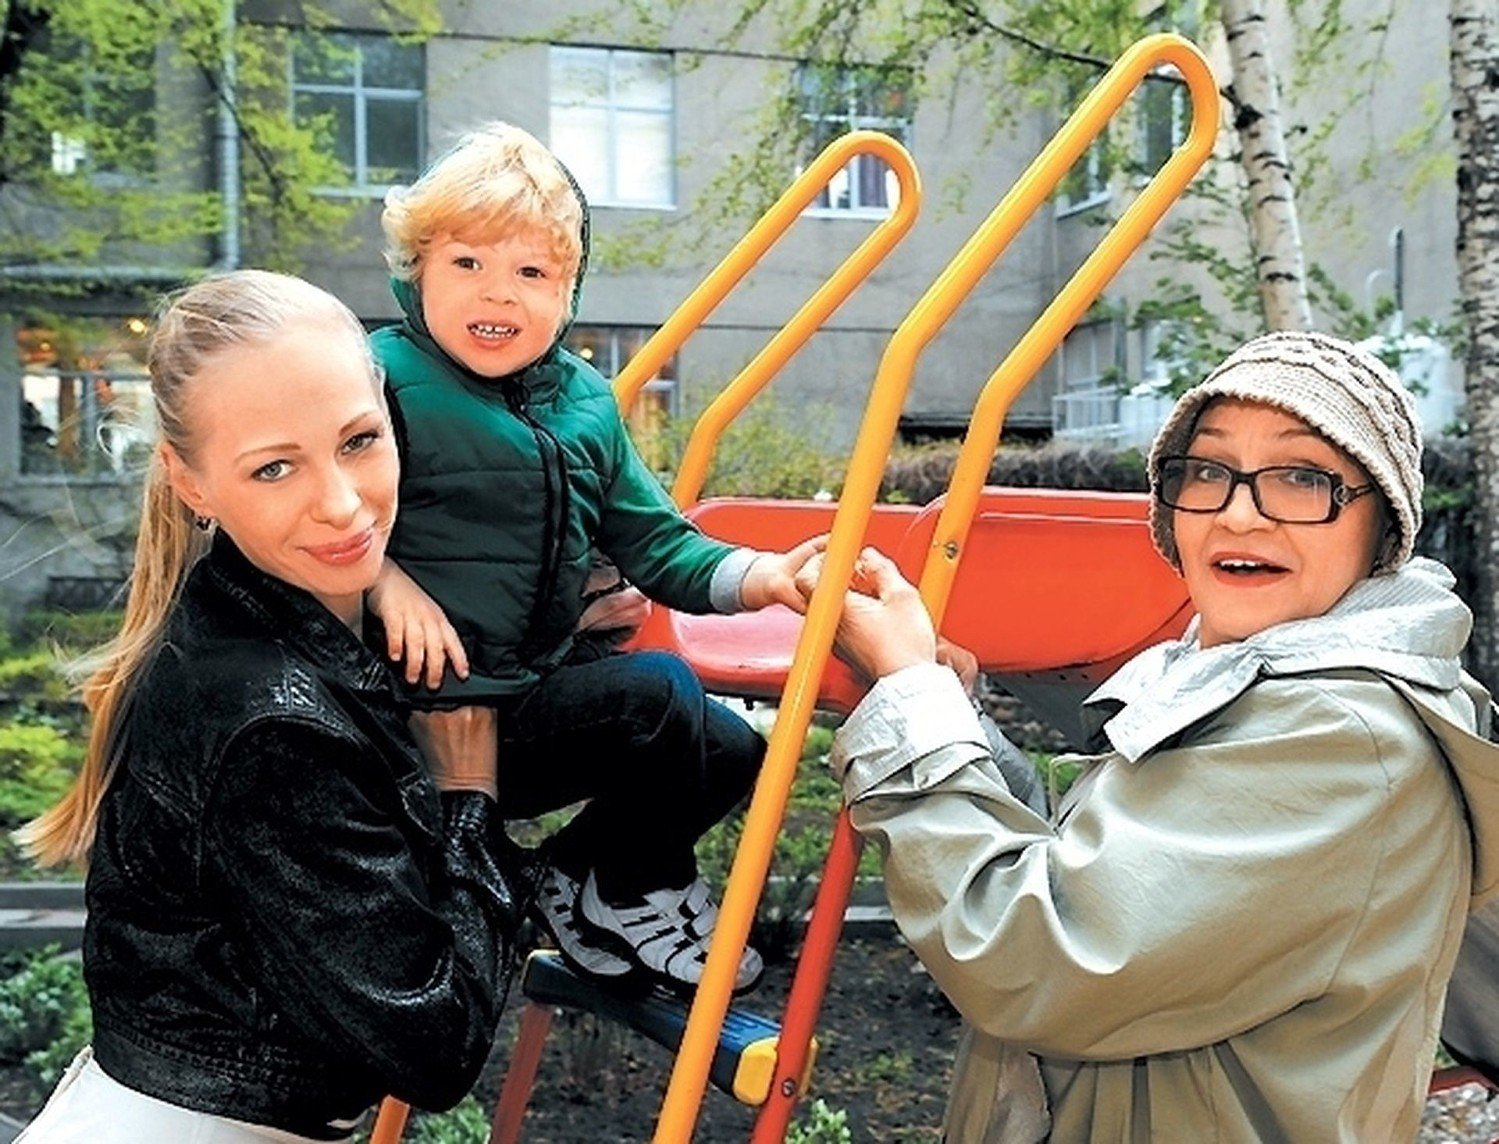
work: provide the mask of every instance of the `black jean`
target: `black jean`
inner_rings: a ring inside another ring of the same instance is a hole
[[[762,736],[738,716],[706,695],[686,662],[666,652],[630,652],[562,666],[550,674],[514,707],[500,712],[499,803],[506,818],[528,818],[587,799],[587,805],[547,842],[549,858],[558,869],[581,881],[591,869],[597,871],[600,894],[620,902],[660,888],[686,886],[695,875],[694,842],[739,802],[752,787],[767,746]]]

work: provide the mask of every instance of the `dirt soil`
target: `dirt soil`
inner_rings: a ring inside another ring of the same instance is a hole
[[[811,1101],[821,1098],[831,1110],[845,1110],[852,1141],[938,1142],[939,1127],[958,1029],[955,1012],[898,938],[846,940],[839,948],[819,1028],[819,1051],[802,1117]],[[554,1021],[523,1133],[525,1144],[598,1144],[649,1140],[673,1062],[670,1054],[649,1039],[589,1015],[563,1012]],[[707,1142],[748,1140],[755,1112],[711,1087],[702,1107],[695,1139]],[[771,965],[760,987],[739,1006],[778,1019],[792,977],[790,965]],[[497,1074],[509,1053],[518,1012],[513,999],[491,1066]],[[481,1085],[487,1107],[496,1082],[487,1073]]]
[[[839,948],[818,1028],[819,1051],[808,1097],[801,1103],[798,1122],[807,1125],[809,1104],[819,1098],[832,1110],[845,1112],[851,1142],[937,1142],[958,1032],[958,1016],[906,946],[893,935],[845,940]],[[523,1144],[622,1144],[650,1139],[671,1067],[671,1056],[650,1039],[585,1014],[563,1013],[554,1022],[522,1135]],[[1417,1144],[1499,1144],[1499,1103],[1477,1086],[1465,1086],[1429,1100]],[[711,1087],[703,1104],[694,1139],[704,1144],[748,1141],[755,1113]],[[741,1006],[779,1018],[793,967],[772,965],[759,989]],[[519,1008],[512,998],[500,1040],[478,1092],[489,1109],[512,1043]]]

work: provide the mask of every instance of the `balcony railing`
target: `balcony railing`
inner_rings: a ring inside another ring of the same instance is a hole
[[[1056,438],[1072,441],[1112,445],[1116,444],[1121,432],[1120,415],[1120,391],[1113,387],[1098,387],[1061,393],[1052,397],[1053,431]]]
[[[147,379],[138,373],[79,370],[66,372],[27,373],[22,379],[20,429],[20,473],[24,476],[119,477],[143,468],[154,436]]]
[[[1172,407],[1173,399],[1168,392],[1149,383],[1142,383],[1125,392],[1113,386],[1102,386],[1058,394],[1052,398],[1053,432],[1057,439],[1118,449],[1146,449]]]

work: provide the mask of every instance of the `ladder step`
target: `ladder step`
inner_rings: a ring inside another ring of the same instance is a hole
[[[535,950],[527,957],[520,985],[526,998],[538,1003],[588,1011],[631,1027],[674,1053],[679,1047],[688,1014],[688,1002],[659,990],[637,995],[610,989],[574,972],[554,950]],[[732,1006],[726,1015],[709,1074],[711,1083],[749,1107],[765,1103],[774,1072],[780,1028],[776,1021]],[[818,1047],[814,1038],[798,1088],[805,1092]]]

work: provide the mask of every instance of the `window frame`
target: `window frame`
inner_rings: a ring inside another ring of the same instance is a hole
[[[1124,324],[1116,314],[1081,319],[1070,329],[1059,347],[1058,392],[1077,393],[1116,386],[1125,375],[1127,364]],[[1090,371],[1073,373],[1070,359],[1074,360],[1083,355],[1090,366]]]
[[[1110,172],[1105,169],[1104,159],[1108,141],[1106,131],[1091,143],[1078,162],[1084,166],[1084,196],[1074,199],[1065,179],[1059,188],[1056,201],[1056,218],[1067,218],[1108,203],[1113,197]]]
[[[112,106],[108,98],[101,98],[101,91],[112,86],[147,94],[148,116],[133,115],[130,108],[125,109],[125,122],[146,124],[146,129],[137,141],[149,159],[146,169],[134,170],[100,166],[97,152],[86,135],[72,135],[60,130],[50,130],[48,167],[52,176],[63,179],[85,178],[94,186],[106,189],[148,188],[156,182],[159,173],[156,134],[157,118],[160,112],[157,76],[157,55],[154,48],[142,53],[140,74],[123,71],[115,72],[99,66],[87,40],[68,45],[80,52],[79,86],[75,93],[77,117],[89,135],[120,130],[119,124],[107,122],[104,111]],[[48,43],[43,54],[58,50],[54,40]]]
[[[644,344],[658,331],[660,327],[639,323],[613,323],[586,321],[573,323],[564,339],[564,346],[585,360],[605,378],[612,381]],[[660,372],[642,387],[641,393],[665,393],[667,397],[665,413],[674,417],[679,415],[681,396],[678,371],[678,355],[674,355],[664,363]],[[594,335],[607,335],[608,362],[601,362],[595,357],[588,357],[567,343],[567,339],[584,331]],[[630,350],[624,343],[634,335],[640,343]]]
[[[1189,92],[1184,82],[1171,82],[1169,99],[1156,104],[1148,103],[1141,108],[1139,142],[1135,159],[1141,167],[1140,184],[1144,185],[1186,140],[1191,116]],[[1152,31],[1172,31],[1196,42],[1200,35],[1202,19],[1197,0],[1166,0],[1145,17]],[[1165,155],[1153,157],[1151,153],[1151,119],[1164,107],[1170,115],[1169,135],[1170,143]],[[1147,78],[1142,86],[1142,95],[1153,87],[1158,89],[1164,81]]]
[[[149,322],[145,315],[121,313],[107,317],[72,315],[64,319],[64,331],[35,318],[17,317],[11,327],[19,370],[14,376],[18,415],[14,477],[32,483],[128,479],[139,471],[156,437],[154,409],[150,397],[146,339]],[[54,346],[72,339],[83,347],[60,361]]]
[[[559,109],[583,108],[602,109],[605,114],[603,150],[607,188],[603,194],[584,186],[591,207],[652,211],[676,211],[679,203],[677,172],[678,141],[676,52],[624,47],[553,43],[549,46],[548,115],[549,138],[554,142],[557,131],[553,118]],[[622,198],[619,193],[621,135],[618,123],[619,113],[658,116],[666,121],[667,153],[664,157],[664,167],[668,173],[666,199],[658,201]],[[665,108],[654,106],[637,106],[621,102],[616,97],[616,62],[626,56],[663,57],[667,64],[667,103]],[[554,78],[558,57],[565,54],[580,56],[603,56],[606,88],[601,101],[561,99]]]
[[[910,150],[914,131],[914,116],[877,115],[860,107],[860,99],[869,80],[876,80],[888,86],[896,79],[909,100],[912,83],[911,74],[903,69],[882,67],[878,65],[839,65],[802,61],[796,69],[797,97],[800,105],[799,114],[809,146],[809,152],[798,165],[798,171],[803,171],[815,156],[810,153],[810,145],[817,138],[819,125],[831,122],[847,126],[843,132],[828,137],[828,143],[858,129],[884,132]],[[863,163],[884,163],[874,155],[857,155],[842,169],[848,172],[851,206],[823,205],[815,203],[804,210],[806,216],[825,218],[882,220],[889,217],[899,204],[898,184],[886,205],[868,205],[852,202],[861,184],[856,165]],[[835,78],[843,109],[836,113],[811,105],[808,79],[814,75]]]
[[[382,196],[399,182],[372,183],[368,178],[369,161],[368,106],[372,95],[377,101],[411,103],[416,106],[416,136],[413,142],[414,176],[420,174],[426,154],[426,105],[427,63],[426,54],[420,44],[406,45],[416,52],[421,73],[420,86],[415,89],[364,85],[364,43],[368,41],[396,41],[395,37],[376,32],[343,31],[314,33],[307,29],[296,29],[287,57],[289,110],[293,124],[298,124],[297,99],[300,94],[334,96],[351,95],[353,99],[354,163],[350,184],[319,186],[315,192],[326,196],[372,198]],[[347,42],[354,49],[353,62],[354,74],[350,83],[302,82],[297,79],[297,38],[313,36]]]

